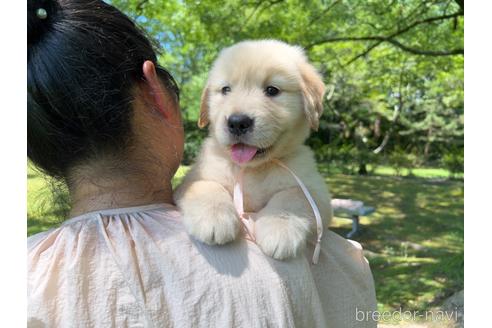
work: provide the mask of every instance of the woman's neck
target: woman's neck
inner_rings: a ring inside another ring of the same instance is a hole
[[[145,174],[135,174],[135,172],[118,172],[118,170],[104,170],[104,172],[91,168],[81,169],[79,168],[71,178],[69,183],[72,206],[70,214],[71,218],[85,213],[99,210],[147,205],[157,203],[173,203],[171,179],[167,174],[161,174],[164,172],[148,172]]]

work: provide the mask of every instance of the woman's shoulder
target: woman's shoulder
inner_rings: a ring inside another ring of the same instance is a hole
[[[27,239],[28,301],[28,316],[32,322],[36,320],[44,322],[48,326],[58,326],[60,322],[73,322],[82,318],[87,319],[87,313],[91,313],[91,326],[107,325],[102,323],[113,322],[117,319],[117,326],[122,326],[129,322],[143,322],[143,317],[141,299],[147,297],[139,286],[147,278],[154,281],[159,269],[151,266],[157,261],[162,261],[163,270],[170,267],[163,255],[174,241],[184,239],[184,230],[180,221],[180,214],[174,207],[167,205],[153,205],[141,207],[92,212],[65,221],[61,226],[32,236]]]
[[[45,252],[53,248],[62,248],[67,246],[76,247],[78,243],[92,243],[101,245],[100,241],[112,242],[112,238],[125,238],[126,233],[133,235],[138,232],[147,231],[150,235],[146,237],[155,239],[160,234],[166,235],[170,231],[178,232],[184,229],[180,220],[180,214],[174,206],[166,204],[154,204],[144,206],[96,211],[84,214],[70,219],[62,223],[59,227],[35,234],[27,238],[27,247],[28,253],[38,252]],[[145,237],[139,234],[139,238]]]
[[[327,229],[323,236],[320,256],[318,264],[311,266],[311,270],[322,305],[325,310],[327,322],[332,322],[334,327],[342,327],[348,322],[352,322],[355,327],[376,327],[376,322],[354,322],[356,310],[365,311],[376,311],[376,299],[374,282],[369,263],[365,257],[363,251],[361,244],[355,241],[346,239]]]
[[[321,273],[331,272],[338,277],[343,277],[348,281],[357,281],[364,280],[368,285],[367,287],[371,288],[372,282],[372,275],[368,261],[365,256],[362,245],[357,241],[346,239],[331,230],[326,230],[323,234],[319,263],[311,267],[314,272],[320,271]],[[326,275],[322,274],[319,278],[323,280]],[[308,251],[312,251],[312,247],[308,247]]]
[[[112,308],[146,309],[147,304],[167,306],[168,312],[185,320],[190,317],[208,318],[211,307],[216,307],[217,300],[222,300],[218,307],[231,310],[218,319],[229,322],[244,321],[246,327],[255,325],[249,311],[232,311],[238,299],[244,304],[244,308],[271,318],[271,322],[283,322],[285,326],[293,326],[295,321],[300,326],[324,326],[324,313],[343,313],[344,321],[352,313],[354,305],[362,309],[371,308],[370,274],[365,276],[361,272],[364,266],[361,250],[331,232],[325,232],[319,264],[312,266],[306,258],[301,257],[288,261],[276,261],[265,256],[257,246],[249,241],[241,240],[222,246],[211,246],[197,242],[188,236],[180,219],[180,214],[175,208],[152,207],[141,210],[124,210],[92,213],[69,220],[58,228],[28,238],[28,286],[29,312],[32,317],[38,318],[50,316],[53,311],[64,310],[56,315],[60,318],[74,318],[74,313],[83,316],[83,311],[100,314],[97,321],[107,320],[108,311],[99,311],[98,305],[113,299]],[[163,322],[169,318],[160,311],[154,313],[147,308],[154,322]],[[82,290],[89,302],[81,308],[79,295]],[[305,309],[295,315],[287,309],[301,308]],[[201,307],[189,306],[199,299]],[[339,298],[350,300],[339,305]],[[307,305],[302,302],[307,299],[313,300]]]

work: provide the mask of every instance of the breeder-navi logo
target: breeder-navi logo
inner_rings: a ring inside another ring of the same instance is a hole
[[[392,321],[414,321],[418,320],[433,321],[458,321],[458,308],[456,308],[452,311],[433,310],[425,311],[404,311],[400,308],[399,310],[391,311],[363,311],[356,308],[355,311],[355,316],[356,320],[360,322],[365,321],[375,321],[379,322]]]

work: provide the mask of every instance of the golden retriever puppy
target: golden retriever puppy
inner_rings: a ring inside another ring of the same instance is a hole
[[[182,212],[186,229],[195,238],[208,244],[223,244],[234,240],[240,231],[241,223],[233,203],[233,186],[239,171],[244,167],[244,212],[254,212],[256,241],[264,253],[276,259],[282,259],[297,256],[315,230],[316,224],[312,210],[303,193],[290,173],[271,160],[278,159],[294,171],[307,187],[316,201],[326,228],[331,218],[330,196],[322,177],[317,170],[313,153],[304,143],[311,129],[317,129],[323,108],[322,103],[325,88],[319,74],[307,60],[301,48],[275,40],[243,41],[242,42],[222,50],[212,67],[207,83],[202,95],[199,126],[204,127],[209,124],[209,136],[204,143],[196,163],[187,175],[175,194],[177,203]]]

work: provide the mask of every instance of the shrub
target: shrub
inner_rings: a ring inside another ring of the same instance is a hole
[[[207,129],[199,129],[195,121],[184,121],[185,138],[185,142],[183,159],[182,164],[189,165],[193,163],[201,147],[203,141],[207,135]]]
[[[417,157],[413,154],[409,153],[403,149],[398,147],[393,150],[390,154],[388,159],[390,164],[395,170],[397,176],[401,176],[403,169],[407,169],[411,175],[411,170],[414,166],[416,162]]]
[[[442,159],[442,163],[446,169],[448,169],[450,172],[451,177],[455,177],[457,173],[463,173],[464,169],[464,154],[463,150],[459,151],[453,151],[444,155]]]

